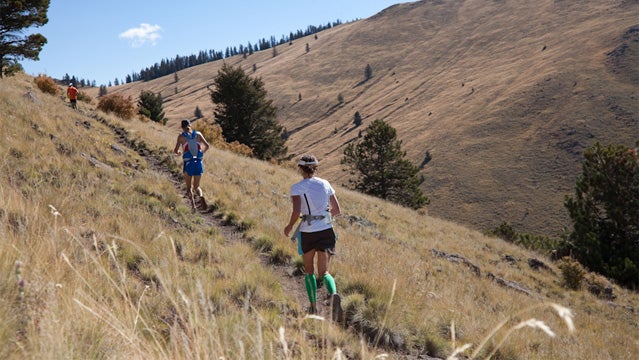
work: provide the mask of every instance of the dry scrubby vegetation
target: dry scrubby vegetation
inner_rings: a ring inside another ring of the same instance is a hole
[[[106,94],[108,95],[101,96],[98,103],[97,108],[102,111],[106,113],[112,113],[116,116],[125,119],[130,119],[134,116],[136,108],[131,97],[126,97],[120,94]]]
[[[258,161],[216,148],[207,155],[203,188],[222,222],[235,226],[237,234],[230,237],[205,215],[192,215],[182,196],[179,183],[168,175],[179,170],[179,161],[170,154],[177,133],[154,123],[126,120],[92,109],[75,113],[58,98],[33,89],[33,79],[21,76],[0,81],[0,111],[5,139],[0,145],[4,160],[0,165],[0,268],[5,275],[0,281],[1,358],[147,358],[170,359],[203,358],[370,358],[384,354],[396,359],[420,353],[443,358],[463,353],[505,359],[595,358],[602,359],[629,359],[639,351],[637,339],[639,296],[580,271],[575,265],[556,265],[547,258],[494,237],[337,187],[345,215],[337,220],[339,252],[332,265],[349,321],[347,329],[304,315],[301,308],[306,302],[300,278],[285,276],[259,257],[264,256],[294,273],[299,261],[295,247],[280,233],[289,213],[288,187],[298,178],[292,169]],[[589,291],[590,286],[571,286],[574,282],[609,286],[615,300]],[[573,312],[575,333],[567,331],[565,309],[552,304],[562,304]]]

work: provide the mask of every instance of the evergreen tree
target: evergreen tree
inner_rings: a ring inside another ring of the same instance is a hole
[[[356,113],[354,115],[354,123],[356,127],[362,125],[362,118],[359,112],[357,110]]]
[[[102,96],[106,95],[108,91],[107,92],[107,87],[104,85],[100,85],[99,90],[99,95],[97,96]]]
[[[0,79],[3,75],[3,69],[8,66],[17,64],[18,60],[25,59],[39,60],[39,54],[43,46],[47,43],[47,39],[39,33],[31,34],[27,36],[23,35],[26,29],[34,26],[39,27],[44,25],[48,22],[47,13],[50,4],[50,0],[14,0],[10,1],[0,1]]]
[[[574,229],[567,239],[568,247],[579,262],[591,270],[615,279],[622,285],[637,288],[639,284],[639,162],[636,151],[622,145],[605,147],[598,143],[585,150],[581,175],[576,182],[574,198],[567,196],[564,203],[570,214]]]
[[[376,120],[367,128],[367,132],[362,141],[355,144],[349,144],[345,149],[341,163],[349,168],[350,174],[357,177],[348,181],[358,191],[384,199],[415,209],[421,208],[429,203],[429,199],[423,194],[419,187],[421,180],[417,175],[420,170],[404,158],[406,154],[401,148],[401,141],[396,139],[396,130],[382,120]]]
[[[203,114],[199,106],[196,106],[194,113],[194,117],[197,119],[199,119],[203,117]]]
[[[10,60],[6,65],[3,70],[4,70],[4,74],[8,76],[11,76],[20,72],[24,72],[24,69],[21,64],[17,62],[14,60]]]
[[[157,95],[150,91],[142,90],[138,102],[138,113],[146,116],[155,122],[161,123],[165,125],[167,121],[165,114],[163,110],[163,101],[161,95],[157,93]]]
[[[372,78],[373,73],[372,72],[372,67],[369,65],[371,64],[367,64],[365,68],[365,79],[368,80],[371,78]]]
[[[276,117],[276,109],[272,104],[272,100],[266,100],[267,93],[261,79],[248,76],[240,67],[235,68],[225,63],[214,80],[215,90],[211,92],[211,98],[215,106],[215,119],[222,129],[223,136],[227,142],[237,141],[250,147],[258,158],[265,160],[277,159],[286,154],[285,140],[283,138],[283,127],[278,124]]]

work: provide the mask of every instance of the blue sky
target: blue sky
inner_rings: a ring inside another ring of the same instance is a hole
[[[21,60],[26,73],[33,75],[44,74],[60,79],[66,74],[91,81],[95,80],[98,85],[125,79],[126,75],[157,63],[163,59],[196,54],[201,50],[223,51],[228,47],[257,43],[261,39],[280,38],[298,30],[306,30],[309,25],[325,25],[339,20],[346,22],[369,17],[394,4],[408,2],[400,0],[226,0],[188,0],[182,1],[152,0],[130,0],[90,1],[52,0],[48,12],[49,23],[39,28],[32,28],[27,32],[39,32],[49,40],[41,52],[39,61]]]

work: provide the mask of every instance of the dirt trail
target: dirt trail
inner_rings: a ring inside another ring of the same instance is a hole
[[[89,112],[87,115],[110,128],[115,133],[119,143],[126,146],[135,151],[146,160],[149,166],[153,171],[164,174],[174,185],[178,193],[185,194],[184,182],[181,174],[173,172],[164,164],[165,160],[163,156],[149,149],[145,143],[134,141],[126,129],[112,124],[108,120],[93,112]],[[268,254],[260,253],[258,255],[263,265],[272,269],[278,276],[283,289],[300,305],[300,315],[309,304],[302,277],[294,274],[294,269],[289,265],[280,265],[269,262]],[[227,242],[251,242],[237,226],[224,221],[223,215],[212,208],[211,203],[215,199],[210,196],[206,199],[209,204],[207,209],[198,211],[199,215],[204,219],[202,226],[216,227]],[[330,320],[330,311],[325,301],[327,293],[323,286],[317,293],[319,315]],[[184,203],[190,206],[189,200],[184,195]]]
[[[157,153],[151,149],[143,142],[138,142],[130,137],[129,132],[124,128],[115,125],[93,111],[84,114],[109,127],[115,133],[119,143],[135,151],[146,160],[150,168],[154,171],[165,175],[172,182],[179,193],[185,194],[185,187],[181,173],[170,170],[166,163],[166,153]],[[270,262],[267,253],[256,253],[264,266],[269,268],[277,274],[282,287],[288,296],[293,298],[300,306],[298,310],[298,316],[303,316],[309,303],[304,285],[303,279],[299,274],[295,274],[295,269],[290,265],[281,265]],[[249,239],[236,224],[230,224],[224,220],[224,215],[218,212],[210,205],[214,198],[207,198],[208,208],[197,213],[204,219],[202,226],[208,226],[215,227],[224,238],[230,243],[239,241],[249,243]],[[317,292],[317,305],[318,315],[330,321],[331,317],[330,308],[328,302],[328,292],[323,285]],[[398,352],[392,350],[393,358],[410,360],[423,359],[438,360],[442,359],[425,355],[425,348],[416,352],[420,355],[413,355],[405,349]],[[186,205],[191,206],[189,201],[184,195],[184,201]],[[351,331],[358,331],[351,328]],[[342,326],[347,326],[347,322]]]

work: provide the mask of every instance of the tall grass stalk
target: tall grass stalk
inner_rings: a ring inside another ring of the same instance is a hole
[[[388,305],[385,312],[384,311],[384,316],[377,335],[374,342],[374,348],[378,348],[379,341],[383,333],[383,331],[385,327],[388,316],[388,314],[391,308],[395,294],[397,282],[397,279],[394,279],[390,297],[389,300]]]
[[[573,320],[573,315],[570,309],[555,303],[542,303],[526,308],[508,317],[502,321],[488,333],[484,339],[480,343],[469,358],[474,359],[478,357],[490,339],[492,339],[510,320],[518,318],[522,315],[544,307],[548,307],[554,310],[559,317],[564,322],[571,333],[575,331]],[[530,318],[513,325],[506,330],[504,335],[499,340],[492,350],[485,358],[490,359],[502,346],[512,333],[523,328],[528,327],[535,329],[540,329],[550,337],[555,337],[556,335],[544,322],[534,318]],[[446,360],[458,360],[457,355],[463,353],[467,350],[472,347],[472,344],[468,343],[460,347],[454,349],[453,353]],[[454,322],[451,326],[452,341],[454,346],[455,342],[454,329]]]

